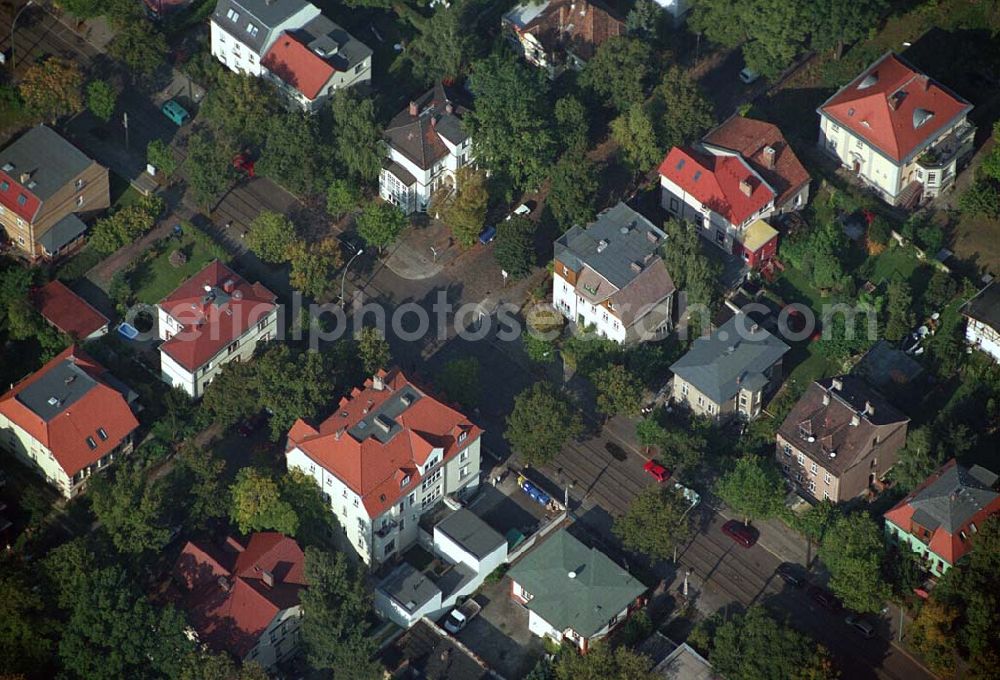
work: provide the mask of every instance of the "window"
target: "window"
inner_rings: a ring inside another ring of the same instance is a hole
[[[346,499],[347,497],[347,491],[346,487],[345,487],[342,492],[342,497]]]
[[[464,462],[469,459],[469,454],[468,450],[464,450],[460,455],[460,459],[459,457],[460,462]]]
[[[85,201],[85,196],[81,195],[77,197],[76,202],[77,207],[81,207],[83,206]]]
[[[831,483],[832,479],[831,473],[827,472],[824,477],[824,482],[827,486]]]
[[[97,447],[96,441],[92,437],[89,436],[86,438],[86,442],[89,448],[92,450],[96,449]]]
[[[332,477],[327,477],[326,481],[326,485],[328,486],[332,486]]]
[[[82,179],[77,179],[75,183],[75,186],[77,190],[79,190],[83,188],[86,182]]]
[[[108,439],[108,435],[106,431],[103,427],[99,427],[97,430],[98,437],[103,441],[105,441]]]
[[[395,542],[393,538],[385,547],[384,552],[384,556],[389,556],[394,552],[395,548]]]
[[[26,196],[23,194],[19,194],[17,201],[19,205],[23,206],[26,204],[27,200]]]
[[[357,64],[354,70],[354,74],[360,73],[363,69],[365,65],[364,62]]]
[[[808,484],[808,490],[811,492],[815,491],[815,482],[814,480],[810,480]]]
[[[863,147],[863,143],[861,139],[857,139],[856,142],[856,146],[857,148],[861,148]]]
[[[799,453],[797,456],[797,461],[800,466],[804,466],[805,459],[803,454]]]
[[[810,470],[812,474],[817,474],[818,470],[818,466],[817,463],[813,462],[811,466]]]
[[[401,479],[400,484],[400,488],[405,488],[410,482],[410,475],[406,475]]]
[[[786,457],[790,457],[791,455],[791,448],[789,444],[785,443],[782,447],[783,452]]]
[[[234,8],[230,8],[227,13],[227,18],[234,22],[238,22],[240,14]]]
[[[353,503],[354,507],[358,507],[359,506],[359,502],[357,497],[356,496],[353,500]]]
[[[674,197],[670,197],[670,208],[669,208],[671,212],[677,212],[679,208],[678,198]]]
[[[697,399],[697,402],[699,406],[703,406],[704,404],[704,399],[700,394]]]
[[[458,441],[459,443],[463,442],[467,439],[468,435],[468,431],[463,431],[459,434]]]
[[[0,190],[4,191],[5,192],[9,189],[10,185],[7,181],[4,181],[0,182]]]
[[[250,37],[256,37],[259,31],[258,27],[252,24],[253,23],[248,23],[246,28],[246,32],[252,36]]]
[[[724,244],[726,239],[725,238],[725,234],[722,230],[717,230],[716,233],[716,239],[717,243],[722,244]]]
[[[460,479],[464,479],[469,473],[469,466],[468,465],[464,466],[460,469]]]
[[[681,387],[681,393],[686,396],[688,393],[689,389],[687,384],[682,382]]]
[[[314,473],[315,471],[315,466],[314,464],[310,464],[309,469],[310,473]]]
[[[824,490],[823,495],[823,499],[826,500],[830,499],[831,498],[829,492],[826,490]]]

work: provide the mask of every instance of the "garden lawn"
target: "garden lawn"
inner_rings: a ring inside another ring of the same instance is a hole
[[[920,263],[911,249],[894,244],[878,255],[873,258],[872,282],[878,285],[884,281],[888,281],[897,272],[902,275],[908,281]]]
[[[130,182],[112,171],[109,176],[111,207],[109,212],[114,212],[121,209],[136,204],[141,197],[141,194],[131,186]]]
[[[191,235],[193,227],[187,226],[183,236],[178,240],[171,238],[158,256],[149,260],[140,262],[129,276],[129,280],[137,301],[148,304],[155,304],[169,294],[185,280],[199,271],[207,264],[217,257],[217,253],[213,252],[206,242]],[[188,257],[187,262],[179,267],[174,267],[169,260],[170,254],[178,249]]]

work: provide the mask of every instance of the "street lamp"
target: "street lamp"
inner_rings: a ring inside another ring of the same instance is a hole
[[[364,248],[359,247],[357,251],[350,259],[345,266],[342,277],[341,293],[340,296],[342,305],[346,306],[345,290],[346,276],[349,268],[351,264],[356,258],[364,253]]]
[[[15,49],[14,40],[14,35],[16,24],[21,15],[25,10],[34,5],[34,0],[28,0],[22,8],[15,14],[11,24],[10,38],[11,46],[11,63],[12,75],[16,67]]]

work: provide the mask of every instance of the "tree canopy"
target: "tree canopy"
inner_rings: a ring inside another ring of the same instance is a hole
[[[650,670],[650,660],[645,656],[634,651],[623,645],[613,648],[603,640],[591,645],[586,655],[581,655],[569,647],[559,652],[553,670],[555,680],[656,680],[659,676]]]
[[[464,166],[455,172],[455,186],[439,189],[439,198],[435,203],[434,210],[440,212],[442,219],[448,226],[459,245],[464,248],[469,248],[476,244],[479,235],[485,225],[489,196],[485,171],[468,166]]]
[[[334,148],[335,156],[349,175],[367,183],[375,182],[378,178],[381,168],[383,152],[382,130],[378,124],[373,100],[369,98],[361,98],[349,89],[339,89],[335,94],[331,102],[333,120],[335,127]]]
[[[254,468],[244,467],[239,470],[230,491],[232,498],[230,517],[241,533],[248,534],[258,531],[275,531],[291,536],[297,535],[299,525],[299,519],[290,503],[282,499],[279,484],[268,475]]]
[[[285,254],[291,264],[290,285],[317,299],[327,297],[337,290],[337,271],[343,264],[340,242],[334,238],[328,238],[311,245],[301,240],[295,242],[288,247]]]
[[[611,122],[611,136],[619,146],[621,157],[624,163],[635,173],[645,172],[656,165],[663,157],[657,140],[653,122],[646,106],[641,103],[635,103]]]
[[[289,218],[280,213],[268,210],[264,210],[255,217],[252,222],[246,238],[247,245],[263,262],[276,263],[285,261],[290,247],[296,240],[296,227]]]
[[[87,84],[86,92],[88,109],[93,113],[96,118],[106,123],[111,119],[114,113],[117,101],[117,93],[113,87],[108,81],[102,80],[94,80]]]
[[[846,607],[855,611],[876,613],[881,610],[889,593],[888,588],[882,577],[882,563],[884,552],[883,531],[866,513],[853,513],[837,517],[826,532],[820,545],[819,556],[831,574],[830,588],[842,601]]]
[[[124,464],[116,468],[113,480],[104,475],[95,476],[90,480],[88,492],[94,513],[118,550],[123,553],[157,552],[166,544],[170,536],[170,530],[166,521],[167,503],[162,484],[150,480],[138,466]]]
[[[658,144],[662,150],[691,143],[698,139],[716,123],[712,106],[694,79],[685,71],[677,66],[671,66],[665,73],[654,91],[654,95],[651,101],[652,115]]]
[[[598,174],[596,164],[581,152],[567,152],[554,166],[550,175],[550,190],[548,195],[547,204],[560,227],[565,230],[575,225],[586,225],[595,218],[594,200],[598,189]]]
[[[650,486],[633,499],[626,513],[614,521],[613,532],[620,538],[627,549],[643,554],[654,560],[664,560],[670,558],[674,550],[691,536],[691,516],[687,514],[690,506],[689,501],[672,487]],[[651,531],[650,527],[656,527],[655,531]]]
[[[654,62],[652,51],[646,40],[625,36],[614,36],[601,43],[594,55],[588,62],[580,75],[579,82],[582,87],[594,93],[599,100],[609,102],[617,112],[624,113],[634,106],[640,104],[645,100],[647,85],[651,75],[651,66]]]
[[[744,517],[748,524],[753,518],[764,519],[772,516],[780,510],[784,496],[784,487],[782,479],[775,469],[773,463],[753,456],[743,456],[736,463],[734,468],[723,475],[716,483],[715,491],[731,508]]]
[[[457,0],[446,6],[437,6],[429,18],[414,19],[418,14],[414,12],[407,13],[407,17],[414,23],[418,33],[407,45],[406,54],[413,64],[414,74],[428,85],[441,81],[452,82],[464,74],[474,49],[474,38],[467,20],[469,5],[465,0]]]
[[[566,442],[581,435],[583,431],[583,424],[579,415],[564,396],[548,383],[538,382],[521,392],[515,399],[513,407],[506,420],[505,438],[513,449],[529,465],[541,465],[554,457]]]
[[[390,348],[388,343],[381,331],[374,327],[364,327],[360,330],[357,341],[358,354],[360,358],[365,375],[370,376],[375,374],[377,370],[388,368],[391,358]]]
[[[711,311],[717,305],[720,268],[716,262],[708,259],[704,252],[702,242],[695,225],[689,222],[673,220],[666,221],[665,229],[670,247],[665,248],[664,258],[665,264],[677,288],[685,293],[687,306],[703,305]]]
[[[497,226],[497,235],[494,245],[494,257],[498,265],[514,279],[522,278],[530,272],[535,260],[534,238],[535,234],[535,224],[528,218],[521,216],[515,216],[510,219],[500,222]]]
[[[475,408],[479,403],[481,387],[479,362],[473,355],[454,359],[445,364],[438,374],[437,385],[449,400],[456,402],[465,409]]]
[[[597,391],[597,406],[601,413],[609,417],[617,415],[623,415],[632,417],[638,415],[642,404],[643,385],[639,379],[629,372],[625,366],[618,364],[613,364],[595,372],[591,378]]]
[[[83,89],[84,75],[76,62],[58,57],[49,57],[43,61],[33,64],[23,72],[18,86],[20,94],[26,106],[30,111],[47,120],[54,121],[63,116],[80,112],[84,106]]]
[[[374,201],[368,204],[357,218],[357,232],[365,241],[368,245],[381,249],[394,243],[402,233],[408,222],[406,215],[392,204]]]
[[[168,48],[165,36],[154,27],[150,20],[143,16],[139,16],[127,22],[118,30],[107,47],[108,53],[122,62],[127,67],[127,71],[135,76],[140,83],[147,80],[164,64]]]

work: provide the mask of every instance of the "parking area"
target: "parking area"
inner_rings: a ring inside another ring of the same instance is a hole
[[[506,476],[503,481],[495,487],[490,483],[484,483],[482,489],[469,505],[468,508],[498,532],[510,540],[512,532],[519,532],[522,536],[527,537],[558,514],[548,509],[534,500],[520,489],[517,485],[516,475],[511,473]]]

